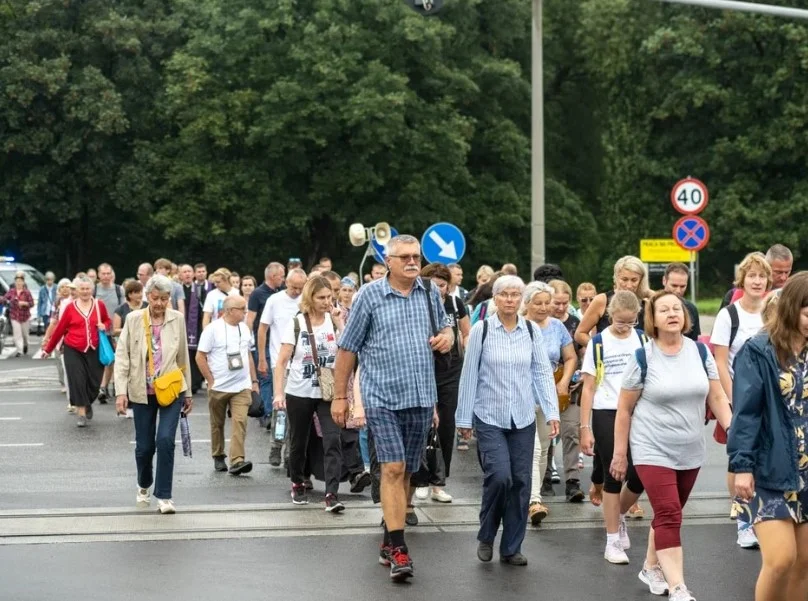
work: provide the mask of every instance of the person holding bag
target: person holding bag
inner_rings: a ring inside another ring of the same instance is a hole
[[[325,277],[315,276],[306,283],[301,296],[300,311],[288,324],[283,336],[273,379],[275,392],[273,406],[274,410],[285,410],[288,418],[290,443],[289,469],[292,486],[292,503],[300,505],[309,503],[305,486],[306,455],[313,416],[317,415],[322,432],[324,459],[324,474],[326,486],[325,511],[333,513],[343,512],[344,506],[337,497],[343,466],[340,429],[332,419],[330,403],[333,399],[334,384],[333,367],[336,358],[338,329],[331,313],[333,306],[331,285]]]
[[[93,282],[86,276],[76,277],[77,298],[67,306],[48,341],[43,347],[43,358],[48,357],[64,338],[64,360],[68,383],[70,403],[75,406],[78,414],[77,427],[84,427],[93,416],[92,403],[95,399],[99,388],[103,370],[98,353],[100,338],[99,333],[110,330],[111,322],[104,304],[96,301],[93,297]]]
[[[168,308],[174,283],[165,276],[155,275],[146,283],[145,290],[149,307],[129,312],[119,339],[115,356],[114,380],[116,385],[116,410],[123,416],[131,402],[134,416],[136,446],[137,484],[136,504],[138,508],[148,508],[152,502],[150,489],[153,483],[159,513],[172,515],[176,511],[172,498],[173,475],[176,432],[181,414],[188,415],[193,407],[190,384],[191,378],[185,321],[181,312]],[[153,459],[156,451],[157,456],[156,479],[153,473]]]

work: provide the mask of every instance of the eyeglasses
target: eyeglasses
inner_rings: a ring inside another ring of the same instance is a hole
[[[583,304],[587,304],[592,302],[594,298],[595,297],[584,297],[579,299],[579,303]]]
[[[403,255],[388,255],[388,257],[401,259],[404,263],[415,262],[420,262],[422,258],[420,254],[405,254]]]
[[[504,299],[509,300],[518,300],[522,298],[522,294],[520,293],[499,293],[498,296]]]
[[[612,323],[617,327],[635,327],[640,323],[636,319],[632,322],[625,322],[617,320],[616,320]]]

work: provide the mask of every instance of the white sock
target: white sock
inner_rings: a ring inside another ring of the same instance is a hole
[[[607,533],[607,546],[610,545],[615,545],[619,544],[619,533]]]

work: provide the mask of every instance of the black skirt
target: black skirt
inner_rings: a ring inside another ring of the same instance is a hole
[[[90,348],[85,353],[64,345],[64,364],[68,383],[70,403],[74,406],[81,407],[89,406],[95,399],[98,394],[103,372],[103,367],[98,358],[97,350]]]

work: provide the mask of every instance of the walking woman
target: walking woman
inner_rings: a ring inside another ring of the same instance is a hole
[[[552,287],[543,282],[535,281],[526,286],[520,313],[540,329],[542,342],[555,378],[555,393],[560,406],[563,399],[564,408],[568,410],[569,398],[569,386],[577,364],[572,338],[561,321],[551,316],[553,311],[552,302],[554,291]],[[551,438],[543,412],[537,406],[536,411],[536,438],[533,457],[532,483],[528,516],[533,526],[538,526],[549,513],[549,509],[543,503],[542,494],[554,495],[550,481],[543,482],[547,466]],[[579,421],[576,414],[573,424],[568,423],[567,411],[562,411],[561,416],[561,431],[573,429],[576,441],[574,455],[571,466],[565,453],[565,467],[570,468],[566,475],[577,473],[577,444]],[[573,477],[572,481],[567,480],[567,496],[576,502],[580,502],[584,496],[580,489],[578,480]],[[571,413],[578,414],[577,409]]]
[[[14,285],[0,301],[8,305],[9,309],[9,317],[12,327],[13,338],[16,349],[16,357],[27,355],[29,338],[29,323],[34,302],[31,294],[25,282],[25,273],[20,271],[15,274]]]
[[[319,378],[326,369],[333,369],[337,351],[337,337],[339,330],[331,315],[333,305],[331,285],[325,277],[315,276],[306,282],[301,296],[300,311],[289,323],[282,338],[273,380],[275,394],[273,404],[274,410],[285,410],[288,418],[290,442],[289,469],[292,486],[292,503],[300,505],[309,503],[304,482],[306,478],[306,457],[312,420],[316,413],[322,432],[325,487],[325,511],[340,514],[345,508],[337,496],[343,469],[340,428],[333,422],[329,398],[324,400]]]
[[[150,487],[154,484],[154,493],[160,514],[172,514],[176,511],[172,496],[175,443],[176,432],[181,412],[189,415],[193,406],[190,383],[191,377],[184,314],[169,307],[174,283],[165,275],[153,275],[144,287],[149,307],[130,312],[121,333],[116,352],[114,375],[116,390],[116,407],[118,414],[124,414],[131,403],[133,409],[136,441],[135,454],[137,469],[137,483],[136,504],[137,508],[149,508],[151,501]],[[159,405],[152,381],[156,378],[178,372],[180,376],[179,396],[168,406]],[[156,475],[152,470],[155,451],[157,455]]]
[[[773,321],[767,323],[765,332],[750,339],[736,356],[733,389],[733,417],[727,448],[737,496],[747,502],[738,518],[753,526],[761,548],[762,564],[755,591],[755,601],[801,600],[808,598],[808,442],[808,308],[808,272],[801,272],[791,277],[782,289]]]
[[[78,414],[77,427],[84,427],[93,416],[92,403],[96,398],[104,369],[98,358],[99,331],[109,332],[111,326],[111,322],[104,303],[93,298],[94,285],[91,279],[85,275],[76,278],[77,298],[66,307],[47,343],[43,348],[44,356],[50,355],[60,342],[64,339],[64,361],[69,391],[70,403],[75,407]]]
[[[644,309],[643,302],[650,294],[648,286],[648,274],[644,263],[635,256],[628,255],[621,258],[614,264],[614,287],[612,291],[595,295],[587,307],[574,336],[575,340],[582,346],[586,346],[591,338],[591,333],[594,328],[598,334],[610,327],[611,322],[607,310],[612,299],[616,292],[622,290],[633,292],[639,300],[639,311],[637,315],[638,324],[644,324]],[[593,461],[592,485],[589,491],[590,499],[595,506],[600,505],[602,501],[603,482],[600,478],[602,474],[608,473],[609,467],[607,462],[604,466],[596,449]],[[645,514],[639,504],[635,504],[628,512],[629,517],[636,518],[642,518]],[[583,299],[579,293],[580,302],[583,310],[584,304]],[[616,391],[620,389],[618,384]]]
[[[611,475],[619,482],[627,476],[629,439],[634,465],[650,501],[654,515],[649,534],[646,559],[639,576],[653,594],[662,595],[669,591],[669,599],[676,601],[695,601],[684,582],[681,535],[682,513],[706,457],[704,430],[706,410],[705,397],[711,410],[723,427],[728,427],[731,417],[729,404],[719,381],[715,363],[706,346],[686,337],[692,326],[690,315],[679,296],[661,290],[652,296],[647,306],[645,328],[651,340],[631,356],[623,376],[614,435],[614,451],[611,467]]]
[[[733,380],[735,376],[734,359],[744,345],[750,338],[759,333],[763,326],[762,312],[765,298],[772,286],[773,276],[771,267],[762,253],[754,252],[747,255],[739,265],[736,287],[744,293],[740,299],[719,311],[712,331],[711,340],[715,354],[715,359],[721,383],[726,394],[732,404],[733,398]],[[758,543],[751,522],[737,519],[737,545],[743,548],[752,549],[757,547]],[[727,482],[730,495],[735,492],[734,474],[728,469]],[[733,513],[744,510],[742,500],[733,506]]]
[[[532,463],[536,431],[536,406],[540,407],[547,420],[551,438],[559,432],[559,415],[556,388],[550,363],[541,334],[531,322],[518,315],[525,286],[518,276],[501,276],[495,283],[493,290],[497,313],[475,325],[472,329],[461,376],[456,424],[463,438],[467,440],[471,437],[472,427],[476,430],[479,460],[484,474],[477,556],[483,562],[492,561],[494,541],[501,522],[503,529],[500,545],[500,562],[516,566],[527,566],[527,559],[521,552],[528,515],[531,486]]]
[[[603,512],[607,537],[604,558],[612,564],[629,564],[629,559],[625,551],[631,547],[626,524],[626,514],[643,492],[642,484],[633,467],[630,450],[626,450],[628,465],[625,486],[610,473],[609,469],[615,449],[614,432],[623,372],[637,349],[641,348],[644,342],[641,333],[635,329],[641,304],[633,292],[619,291],[612,296],[608,309],[611,325],[588,342],[582,366],[583,382],[580,418],[580,445],[584,454],[591,456],[598,454],[602,461],[601,473],[596,474],[603,482]]]

